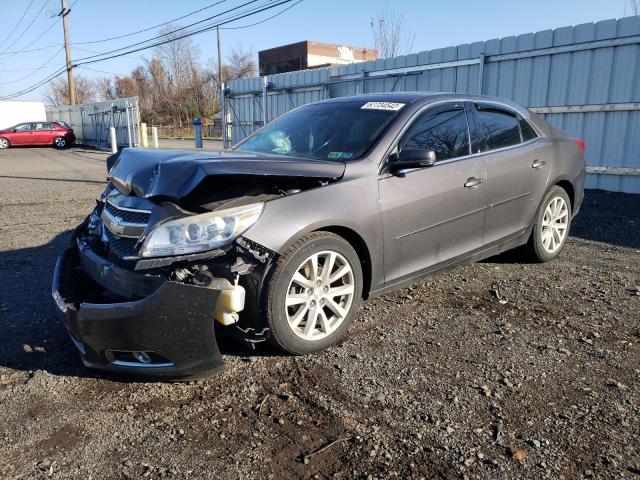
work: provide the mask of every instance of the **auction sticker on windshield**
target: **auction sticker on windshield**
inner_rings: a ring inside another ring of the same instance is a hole
[[[404,107],[405,103],[385,102],[366,102],[360,109],[380,110],[397,111]]]

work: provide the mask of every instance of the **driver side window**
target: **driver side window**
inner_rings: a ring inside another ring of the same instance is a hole
[[[461,104],[451,104],[444,106],[440,106],[427,110],[414,122],[400,144],[400,149],[421,149],[435,151],[437,161],[470,155],[469,132],[465,110]]]
[[[16,131],[30,131],[34,130],[35,125],[33,124],[24,124],[15,128]]]

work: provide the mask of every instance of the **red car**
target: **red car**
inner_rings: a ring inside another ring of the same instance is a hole
[[[61,149],[73,143],[76,139],[72,128],[63,122],[28,122],[19,124],[7,129],[0,130],[0,149],[4,149],[15,146],[53,145],[55,147]]]

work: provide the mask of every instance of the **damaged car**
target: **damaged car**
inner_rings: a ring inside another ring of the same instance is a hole
[[[57,309],[85,365],[100,369],[177,377],[200,375],[223,365],[217,339],[228,335],[250,346],[266,341],[291,354],[310,354],[339,342],[353,321],[361,301],[449,269],[518,247],[533,260],[543,262],[555,258],[565,245],[571,222],[582,202],[585,173],[583,141],[573,139],[516,103],[487,97],[454,94],[392,93],[339,98],[303,106],[283,115],[225,152],[185,152],[127,148],[107,159],[108,183],[89,216],[74,232],[70,246],[58,259],[51,289]]]

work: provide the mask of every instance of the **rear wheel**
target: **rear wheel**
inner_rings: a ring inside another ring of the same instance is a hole
[[[541,262],[547,262],[557,257],[564,247],[568,236],[571,222],[571,203],[568,195],[564,189],[558,186],[553,186],[545,197],[538,211],[531,237],[528,243],[525,247],[526,251],[533,260]]]
[[[62,149],[66,147],[67,146],[67,142],[65,138],[63,137],[56,137],[54,141],[54,146],[59,149]]]
[[[343,238],[328,232],[313,232],[291,245],[279,259],[268,286],[267,299],[267,314],[271,341],[279,348],[293,354],[308,354],[324,349],[338,342],[350,325],[361,301],[362,289],[362,271],[360,261],[353,247]]]
[[[9,148],[10,145],[8,140],[5,138],[0,138],[0,149],[5,149]]]

